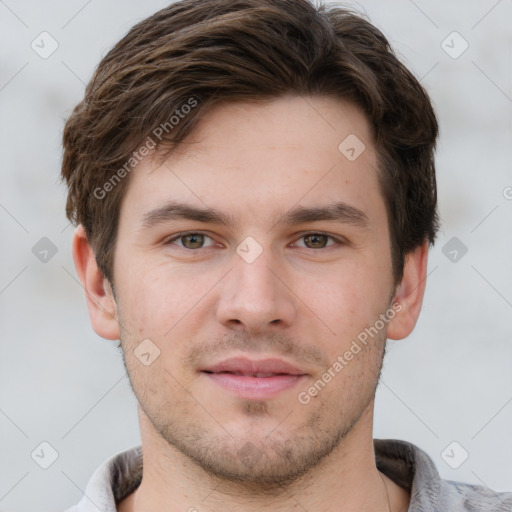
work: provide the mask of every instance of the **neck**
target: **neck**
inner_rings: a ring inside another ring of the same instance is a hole
[[[376,467],[372,433],[373,408],[369,408],[363,414],[359,422],[334,451],[306,474],[290,485],[266,487],[225,480],[210,474],[157,435],[147,419],[141,413],[141,433],[143,452],[143,477],[139,488],[119,505],[118,512],[140,512],[146,510],[190,511],[239,510],[246,512],[258,511],[263,508],[279,512],[302,511],[306,510],[339,511],[341,503],[344,512],[390,512],[388,499],[393,512],[407,510],[410,497],[408,493],[378,471]]]

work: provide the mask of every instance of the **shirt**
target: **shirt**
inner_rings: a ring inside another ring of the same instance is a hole
[[[397,484],[410,491],[411,497],[408,512],[512,512],[512,492],[495,492],[487,487],[441,479],[432,459],[423,451],[413,444],[404,441],[387,439],[373,439],[377,468]],[[142,476],[142,446],[137,446],[112,457],[103,463],[94,473],[87,485],[84,495],[78,504],[70,508],[65,512],[117,512],[116,505],[131,493],[139,486]]]

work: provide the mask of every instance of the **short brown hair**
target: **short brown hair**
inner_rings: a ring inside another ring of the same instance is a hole
[[[352,101],[363,109],[372,129],[380,162],[379,179],[388,213],[395,283],[401,279],[406,254],[427,240],[433,244],[438,227],[434,154],[438,125],[431,103],[423,87],[397,58],[383,34],[360,15],[340,7],[325,5],[315,6],[307,0],[184,0],[174,3],[134,26],[101,61],[86,89],[84,98],[75,108],[64,128],[62,176],[69,188],[65,214],[74,223],[83,225],[99,266],[107,279],[113,283],[113,257],[121,203],[128,186],[130,169],[136,162],[137,151],[149,138],[167,152],[180,144],[210,108],[224,102],[273,99],[285,94],[334,96]],[[150,135],[160,126],[159,138]],[[193,106],[183,115],[185,105]]]

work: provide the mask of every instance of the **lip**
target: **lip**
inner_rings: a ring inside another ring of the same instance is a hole
[[[248,375],[254,375],[258,373],[285,374],[292,375],[303,375],[307,373],[283,360],[276,358],[270,358],[262,360],[252,360],[242,357],[236,357],[227,359],[213,365],[207,367],[201,370],[213,373],[219,373],[223,372],[238,373]]]
[[[279,359],[252,360],[238,357],[240,358],[231,358],[205,368],[200,372],[211,381],[240,398],[261,400],[275,397],[280,393],[295,386],[306,377],[307,373],[287,362]]]

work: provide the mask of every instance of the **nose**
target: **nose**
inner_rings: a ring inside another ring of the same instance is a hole
[[[266,250],[254,261],[248,262],[235,253],[233,257],[233,268],[222,281],[217,310],[218,322],[231,329],[246,330],[254,334],[266,331],[273,326],[284,328],[293,324],[296,314],[297,300],[292,291],[292,283],[286,282],[286,275],[273,257],[270,250]]]

